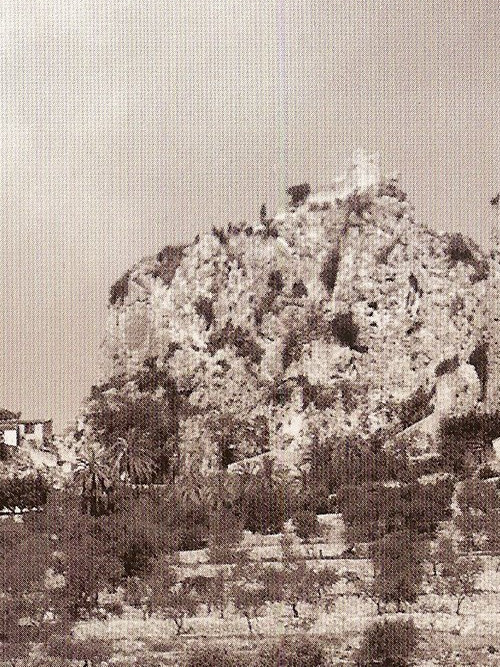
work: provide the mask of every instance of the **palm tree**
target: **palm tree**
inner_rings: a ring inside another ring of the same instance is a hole
[[[130,428],[127,432],[125,437],[121,437],[117,438],[109,450],[108,455],[109,464],[115,476],[122,481],[134,484],[145,484],[151,481],[155,468],[155,463],[149,442],[144,436],[139,434],[136,429]]]
[[[75,482],[81,488],[82,506],[82,511],[96,517],[107,513],[111,510],[112,478],[111,473],[103,447],[97,443],[86,445],[82,458],[78,459],[79,467],[75,472]]]

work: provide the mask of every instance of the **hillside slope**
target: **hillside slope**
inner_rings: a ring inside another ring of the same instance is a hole
[[[492,259],[462,236],[436,233],[414,220],[412,207],[395,179],[380,179],[375,162],[360,155],[349,175],[330,191],[306,197],[272,219],[264,219],[243,229],[213,230],[185,248],[169,247],[132,267],[112,288],[104,352],[106,359],[105,382],[98,391],[113,396],[115,379],[120,378],[120,391],[141,392],[134,380],[141,371],[152,368],[168,377],[187,406],[181,414],[178,435],[182,455],[206,466],[212,465],[218,453],[213,431],[224,432],[231,463],[270,450],[287,463],[297,462],[313,437],[348,436],[366,439],[381,431],[402,429],[428,414],[465,412],[489,396],[494,402],[496,395],[487,368],[494,362],[488,354],[498,337],[487,312],[496,268]]]

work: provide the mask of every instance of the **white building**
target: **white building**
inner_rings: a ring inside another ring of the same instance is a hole
[[[27,420],[18,419],[12,419],[0,420],[0,443],[4,443],[8,446],[18,446],[22,440],[28,441],[39,447],[43,446],[44,442],[52,436],[52,420],[35,419]]]

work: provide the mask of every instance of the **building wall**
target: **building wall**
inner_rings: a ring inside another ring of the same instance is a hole
[[[0,433],[3,434],[4,441],[6,445],[15,447],[18,443],[17,429],[14,427],[9,428],[4,428],[0,429]]]

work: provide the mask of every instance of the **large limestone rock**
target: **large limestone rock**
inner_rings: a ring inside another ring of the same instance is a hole
[[[250,427],[264,419],[269,428],[266,448],[297,461],[313,437],[367,438],[379,431],[409,426],[401,407],[420,391],[429,396],[429,413],[436,419],[445,414],[463,413],[485,399],[492,405],[496,400],[500,342],[498,316],[490,317],[487,305],[498,302],[497,271],[491,258],[462,236],[436,233],[415,220],[412,207],[394,178],[380,179],[376,158],[358,154],[351,172],[330,190],[310,196],[304,203],[251,226],[204,235],[186,248],[167,248],[156,257],[139,262],[113,288],[104,352],[107,360],[107,379],[118,374],[133,381],[138,371],[151,363],[168,372],[189,406],[181,421],[181,447],[192,462],[215,450],[209,417],[228,415]],[[237,459],[262,455],[262,441],[257,446],[235,444]],[[489,345],[488,374],[477,364],[477,349],[485,349]]]

